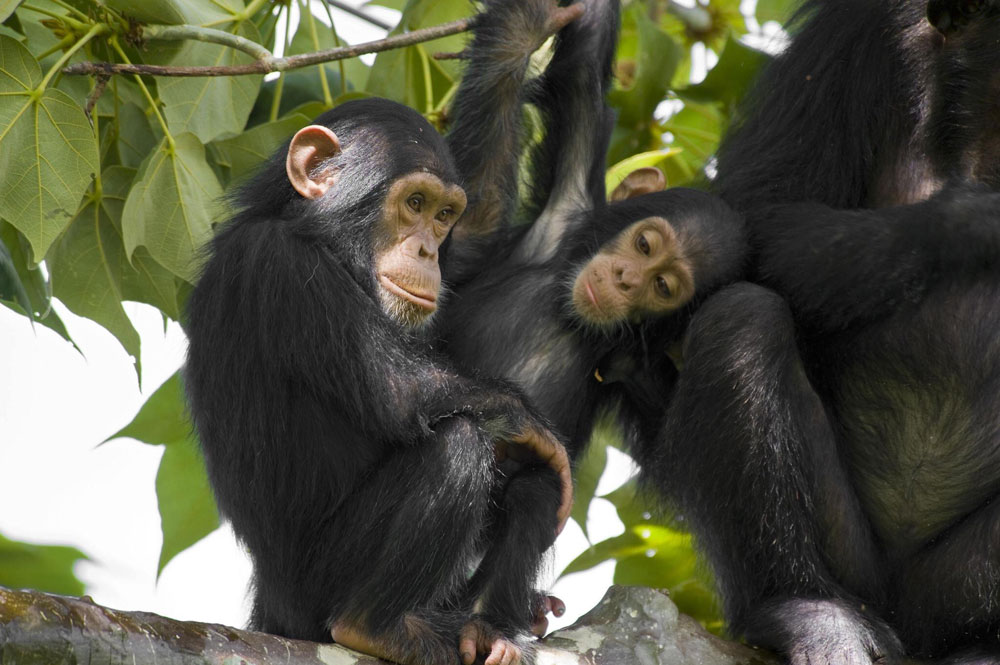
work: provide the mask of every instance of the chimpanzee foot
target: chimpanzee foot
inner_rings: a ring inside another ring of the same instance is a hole
[[[549,622],[547,615],[550,613],[556,617],[560,617],[564,615],[566,607],[564,602],[559,598],[539,592],[536,599],[536,607],[531,626],[531,633],[538,637],[544,636],[547,631]]]
[[[331,629],[331,635],[336,643],[359,652],[404,665],[459,665],[459,656],[454,646],[438,634],[426,620],[414,614],[408,614],[402,619],[398,630],[374,636],[355,626],[340,622],[334,624]]]
[[[472,665],[480,654],[485,656],[484,665],[529,665],[533,660],[533,648],[527,638],[522,639],[514,638],[505,635],[480,616],[475,616],[460,630],[459,651],[463,665]]]
[[[790,665],[877,665],[894,662],[902,651],[899,640],[890,628],[880,619],[844,600],[836,599],[814,599],[794,598],[776,602],[759,611],[751,622],[754,626],[747,630],[747,640],[769,647],[785,654]]]

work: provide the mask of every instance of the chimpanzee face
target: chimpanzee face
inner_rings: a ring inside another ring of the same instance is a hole
[[[634,222],[605,244],[578,272],[573,284],[572,299],[574,310],[585,322],[601,326],[640,320],[644,315],[669,313],[686,304],[695,294],[693,263],[685,256],[685,248],[671,224],[664,217],[649,217]]]
[[[381,306],[388,315],[402,325],[413,327],[426,323],[436,310],[441,284],[441,276],[438,261],[439,248],[466,206],[466,196],[461,187],[426,171],[415,171],[397,177],[391,184],[381,207],[381,214],[370,231],[374,274]],[[289,180],[298,193],[308,199],[337,195],[338,169],[329,166],[341,150],[340,141],[331,129],[322,125],[311,125],[299,131],[292,139],[286,161],[286,169]]]
[[[425,171],[403,175],[391,184],[384,206],[380,229],[375,230],[375,269],[382,306],[389,315],[403,325],[416,326],[426,322],[436,310],[441,283],[441,276],[438,261],[438,249],[466,207],[466,195],[459,185],[446,183],[436,176]]]

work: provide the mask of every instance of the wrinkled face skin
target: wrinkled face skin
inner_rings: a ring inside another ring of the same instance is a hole
[[[604,245],[578,272],[572,287],[572,301],[575,312],[584,322],[597,327],[606,327],[627,322],[638,322],[644,315],[668,313],[679,308],[691,300],[695,292],[693,265],[684,254],[684,248],[672,226],[663,217],[649,217],[632,224]]]
[[[387,314],[403,325],[414,327],[426,323],[436,310],[441,283],[441,276],[438,261],[438,249],[466,207],[466,195],[459,185],[445,183],[436,176],[428,173],[418,172],[404,175],[392,183],[383,208],[383,217],[375,239],[375,270],[381,303]]]

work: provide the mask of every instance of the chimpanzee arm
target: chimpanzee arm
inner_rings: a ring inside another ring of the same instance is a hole
[[[555,8],[551,0],[527,0],[520,2],[500,2],[493,0],[486,3],[486,11],[476,18],[473,41],[467,50],[468,63],[451,111],[454,124],[447,138],[458,172],[463,176],[468,205],[463,216],[452,233],[451,256],[460,255],[464,238],[486,235],[509,224],[518,193],[517,171],[522,145],[521,115],[524,98],[524,80],[531,56],[552,33],[580,14],[579,7]]]
[[[533,187],[528,209],[537,218],[518,248],[520,256],[537,261],[544,261],[553,256],[575,213],[603,206],[606,202],[604,179],[606,151],[614,119],[604,100],[610,86],[620,9],[618,0],[584,0],[585,14],[558,34],[554,56],[537,84],[533,87],[532,98],[542,115],[545,132],[544,140],[533,150],[529,181]]]
[[[975,278],[1000,266],[1000,194],[958,186],[921,203],[880,209],[836,210],[817,204],[795,204],[774,206],[754,226],[751,233],[753,245],[758,254],[758,278],[786,298],[798,322],[808,329],[833,330],[878,319],[900,304],[920,302],[928,291]]]

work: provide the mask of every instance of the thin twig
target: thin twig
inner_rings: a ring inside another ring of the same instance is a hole
[[[387,30],[392,30],[393,26],[357,8],[339,0],[326,0],[327,4],[363,20],[374,26]]]
[[[95,106],[105,89],[111,77],[105,74],[101,74],[96,77],[96,83],[94,89],[88,97],[85,109],[85,114],[92,128],[93,124],[92,112]]]
[[[224,66],[168,66],[98,62],[75,63],[64,68],[62,73],[72,75],[98,75],[135,74],[174,77],[225,76],[252,75],[291,70],[316,64],[399,48],[433,40],[467,31],[475,26],[476,16],[393,36],[370,42],[309,53],[278,58],[270,57],[242,65]]]

